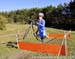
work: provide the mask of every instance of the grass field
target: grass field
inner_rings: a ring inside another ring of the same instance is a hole
[[[7,46],[7,42],[11,42],[16,41],[16,36],[12,36],[10,37],[0,37],[0,59],[31,59],[32,56],[53,56],[53,55],[42,53],[38,53],[29,51],[21,50],[17,48],[13,47],[9,47]],[[16,34],[18,31],[19,30],[20,34],[22,32],[26,32],[25,31],[28,27],[29,26],[31,25],[27,25],[13,24],[7,24],[6,26],[6,30],[0,31],[0,36],[8,35],[12,34]],[[67,41],[68,43],[68,51],[69,49],[68,53],[69,52],[68,56],[75,56],[75,50],[74,52],[75,48],[75,32],[74,34],[75,31],[72,31],[71,34],[71,38]],[[41,41],[37,41],[35,37],[34,38],[33,34],[31,29],[28,35],[24,41],[30,42],[34,42],[38,43]],[[60,30],[51,28],[46,28],[47,33],[64,33],[64,30]],[[22,38],[24,34],[25,33],[22,33],[20,36],[21,40]],[[60,41],[59,40],[55,40],[54,42],[58,41],[60,44]],[[46,41],[46,40],[45,39],[45,41]],[[51,41],[51,43],[52,43],[52,42]]]

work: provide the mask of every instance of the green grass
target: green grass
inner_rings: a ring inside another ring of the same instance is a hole
[[[13,41],[16,41],[16,36],[6,37],[5,38],[0,38],[0,59],[22,59],[22,57],[24,57],[25,56],[25,59],[27,58],[30,58],[31,56],[47,56],[48,55],[48,56],[51,56],[50,54],[45,54],[45,53],[36,53],[36,52],[24,51],[24,50],[17,49],[13,47],[7,47],[7,44],[2,44],[2,43],[6,43],[10,41],[13,42]],[[28,26],[30,26],[30,25],[21,25],[21,24],[8,24],[6,25],[6,30],[0,31],[0,36],[3,36],[4,35],[16,34],[18,32],[18,29],[19,31],[21,33],[21,32],[25,32],[26,29],[28,28]],[[71,32],[71,38],[67,41],[68,43],[69,56],[75,56],[75,51],[74,50],[75,50],[75,33],[74,33],[75,31],[73,31]],[[36,43],[39,43],[40,41],[37,41],[36,38],[33,36],[33,31],[31,29],[27,37],[24,41],[27,41],[27,42],[36,42]],[[53,29],[53,28],[46,28],[47,33],[64,33],[64,30]],[[23,37],[24,33],[20,35],[20,39],[22,39],[22,37]],[[56,40],[54,41],[54,44],[55,42],[60,42],[59,40]],[[18,56],[18,55],[21,55],[21,56]],[[52,41],[51,43],[53,43]],[[22,54],[24,54],[22,55]],[[46,41],[46,40],[45,40]],[[26,56],[25,55],[26,55]],[[27,56],[28,56],[28,57]],[[30,56],[30,57],[29,56]],[[16,58],[17,57],[17,58]]]

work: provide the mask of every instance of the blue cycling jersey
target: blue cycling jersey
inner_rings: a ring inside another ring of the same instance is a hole
[[[42,20],[38,20],[37,23],[39,33],[40,37],[46,36],[45,25],[45,20],[43,18]]]

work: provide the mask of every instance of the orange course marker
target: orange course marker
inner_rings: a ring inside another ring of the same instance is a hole
[[[63,39],[64,38],[64,34],[48,34],[48,37],[51,38]],[[67,34],[66,37],[68,40],[70,38],[70,34]]]
[[[18,45],[20,49],[23,49],[23,50],[34,51],[34,52],[42,52],[42,53],[54,54],[57,55],[59,53],[60,48],[61,48],[60,55],[65,55],[65,46],[64,45],[58,45],[58,44],[42,44],[42,43],[29,43],[29,42],[18,42]],[[66,49],[67,50],[67,48]],[[62,48],[61,48],[62,47]],[[68,53],[68,52],[67,53]]]

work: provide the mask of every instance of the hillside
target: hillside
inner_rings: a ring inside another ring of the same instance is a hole
[[[14,46],[12,47],[12,46],[7,46],[8,42],[16,42],[16,36],[15,35],[10,37],[0,37],[0,59],[30,59],[32,56],[55,56],[55,55],[45,54],[45,53],[36,53],[36,52],[31,52],[31,51],[22,50],[15,47]],[[19,29],[20,33],[22,33],[20,36],[20,39],[22,39],[24,35],[24,32],[27,32],[25,31],[30,25],[21,25],[21,24],[8,24],[6,26],[7,29],[5,31],[0,31],[0,36],[5,36],[5,35],[16,34],[18,32]],[[68,40],[68,49],[69,51],[68,52],[69,52],[69,56],[75,56],[75,51],[74,50],[75,50],[75,40],[74,39],[75,39],[75,33],[74,33],[75,31],[73,31],[71,32],[71,38]],[[36,40],[36,38],[33,35],[32,33],[33,31],[31,29],[27,37],[24,41],[27,41],[27,42],[36,42],[36,43],[40,43],[40,41]],[[47,33],[64,33],[64,30],[54,29],[53,28],[46,28]],[[57,41],[60,43],[60,41],[57,40],[54,40],[54,42],[57,42]],[[45,40],[45,43],[47,40]],[[23,32],[23,33],[22,32]],[[50,43],[50,42],[49,42]]]

